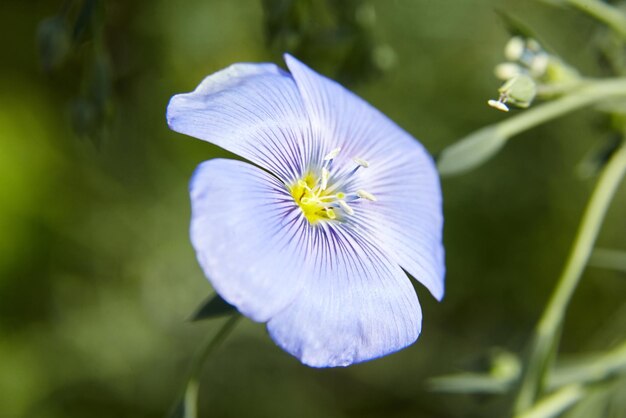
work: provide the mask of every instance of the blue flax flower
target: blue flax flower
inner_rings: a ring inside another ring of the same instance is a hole
[[[289,55],[285,57],[290,74],[272,64],[235,64],[206,78],[193,92],[174,96],[168,106],[167,117],[170,129],[211,142],[250,161],[215,159],[199,164],[190,185],[192,207],[191,240],[202,268],[219,295],[252,320],[266,323],[270,336],[280,347],[313,367],[343,366],[372,359],[401,349],[417,340],[421,329],[421,311],[414,288],[405,271],[422,283],[439,301],[444,295],[444,251],[441,243],[443,222],[439,181],[433,161],[421,144],[373,107],[332,80],[323,77]]]

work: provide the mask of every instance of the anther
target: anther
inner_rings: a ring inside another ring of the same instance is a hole
[[[331,208],[327,208],[329,207],[325,208],[325,209],[327,216],[331,219],[336,219],[336,215],[334,210]]]
[[[321,189],[322,191],[326,189],[328,184],[328,181],[330,177],[330,173],[328,169],[324,167],[323,169],[322,167]]]
[[[369,167],[369,162],[363,159],[359,158],[353,158],[353,161],[358,164],[358,165],[362,167],[367,168]]]
[[[357,193],[358,196],[364,199],[372,201],[377,201],[377,198],[372,194],[363,190],[358,190]]]
[[[349,215],[353,215],[354,214],[354,210],[344,201],[343,200],[339,200],[338,203],[341,208]]]
[[[341,149],[342,148],[338,147],[334,149],[324,157],[323,161],[328,161],[333,159],[337,157],[337,156],[341,150]]]
[[[501,111],[506,112],[510,111],[509,110],[508,106],[505,105],[504,102],[503,102],[499,100],[494,100],[492,99],[487,102],[489,106]]]

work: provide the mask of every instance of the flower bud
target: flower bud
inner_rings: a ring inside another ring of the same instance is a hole
[[[520,65],[510,62],[504,62],[506,63],[501,63],[497,65],[494,69],[494,73],[496,77],[502,80],[508,80],[526,71]]]
[[[502,102],[508,102],[520,107],[526,108],[530,105],[536,94],[536,85],[534,80],[529,76],[525,74],[520,74],[510,79],[500,87],[499,91]]]
[[[40,22],[37,29],[37,43],[41,65],[45,71],[50,71],[59,67],[64,63],[71,48],[71,40],[70,31],[64,18],[59,16],[53,16],[45,19]]]
[[[524,52],[525,48],[525,43],[522,37],[518,36],[513,36],[507,43],[505,47],[504,54],[506,58],[510,61],[515,61],[519,60],[522,56]]]

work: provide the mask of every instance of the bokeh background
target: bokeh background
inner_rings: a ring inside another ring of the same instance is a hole
[[[484,105],[500,85],[492,74],[509,37],[501,13],[524,22],[545,44],[587,75],[602,76],[609,72],[596,53],[599,24],[575,11],[550,7],[537,1],[471,0],[289,1],[147,0],[135,1],[3,0],[0,4],[0,366],[0,418],[165,417],[185,382],[192,356],[225,319],[190,322],[187,318],[213,292],[196,262],[188,237],[189,208],[187,182],[198,162],[227,154],[215,146],[168,131],[164,112],[171,94],[192,90],[203,77],[234,62],[282,61],[281,51],[290,51],[313,67],[345,83],[413,134],[434,154],[475,129],[508,117]],[[442,303],[435,302],[425,289],[416,284],[424,312],[423,334],[415,345],[391,356],[343,369],[316,370],[303,366],[272,344],[263,326],[244,319],[203,369],[200,397],[200,417],[502,417],[511,400],[505,397],[447,395],[430,392],[428,378],[460,371],[484,369],[494,349],[521,353],[561,270],[595,177],[580,177],[576,167],[589,151],[610,136],[605,115],[585,109],[514,138],[498,156],[469,174],[443,179],[447,264],[447,295]],[[605,349],[625,336],[626,316],[624,273],[589,267],[573,301],[563,333],[563,354]],[[626,189],[622,184],[597,242],[603,247],[624,248]]]

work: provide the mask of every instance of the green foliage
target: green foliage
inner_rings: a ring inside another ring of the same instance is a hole
[[[527,363],[530,337],[561,272],[587,199],[623,140],[626,52],[620,16],[625,2],[588,1],[589,9],[574,1],[519,2],[515,0],[283,1],[187,1],[9,0],[0,3],[4,63],[0,67],[0,337],[0,414],[3,418],[162,417],[181,398],[201,417],[375,417],[508,416]],[[418,138],[436,155],[442,174],[467,174],[443,179],[446,225],[447,295],[426,322],[419,343],[397,354],[346,369],[318,370],[306,369],[271,343],[262,325],[243,320],[218,351],[214,338],[235,315],[220,299],[208,299],[196,314],[211,321],[187,321],[191,309],[210,291],[188,242],[188,178],[199,161],[225,155],[224,151],[170,133],[163,114],[171,93],[192,88],[205,75],[238,61],[276,61],[286,49],[329,76],[359,87],[357,92]],[[549,360],[532,406],[519,414],[541,413],[541,405],[564,409],[564,417],[624,417],[626,393],[623,347],[626,325],[624,265],[625,196],[623,184],[616,192],[573,297],[563,303],[564,316],[556,337],[556,358]],[[529,109],[498,113],[484,104],[502,84],[491,75],[511,34],[535,39],[553,59],[553,73],[581,78],[572,83],[555,83],[557,76],[534,77],[538,94]],[[506,348],[504,356],[483,356],[495,346]],[[430,387],[448,394],[430,393],[423,383],[443,374]],[[583,170],[575,168],[587,154]],[[505,24],[494,9],[508,16]]]
[[[377,39],[375,32],[377,15],[373,2],[366,0],[348,0],[339,2],[331,0],[263,0],[266,39],[273,53],[276,61],[281,61],[281,55],[285,52],[289,52],[306,62],[320,69],[333,78],[352,84],[372,78],[391,68],[395,63],[395,54],[391,48]]]
[[[208,298],[196,311],[191,318],[192,321],[196,321],[213,318],[234,313],[236,310],[236,308],[224,301],[219,295],[215,294]]]
[[[497,126],[488,126],[477,131],[471,134],[460,141],[445,149],[442,152],[437,158],[437,166],[439,171],[443,176],[463,173],[481,165],[500,151],[505,144],[507,139],[498,128]]]

